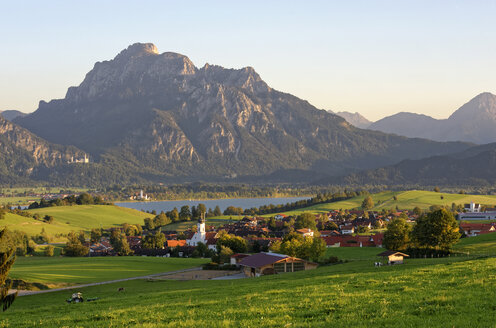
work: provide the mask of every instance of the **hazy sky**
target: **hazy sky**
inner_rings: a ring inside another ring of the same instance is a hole
[[[153,42],[161,52],[172,51],[186,55],[200,68],[206,62],[232,68],[252,66],[271,87],[307,100],[318,108],[359,112],[373,120],[402,111],[422,113],[444,119],[471,98],[484,91],[496,93],[496,1],[371,1],[213,1],[88,1],[42,1],[0,0],[0,110],[13,109],[30,112],[36,109],[39,101],[64,97],[68,86],[79,85],[95,62],[113,58],[120,51],[135,42]]]

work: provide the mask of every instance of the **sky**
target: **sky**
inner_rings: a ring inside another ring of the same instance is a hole
[[[306,100],[320,109],[357,112],[374,121],[401,111],[415,112],[445,119],[459,107],[481,92],[496,92],[496,1],[434,1],[328,1],[256,1],[128,1],[124,0],[44,1],[0,0],[0,110],[16,109],[25,112],[35,111],[40,100],[63,98],[69,86],[79,85],[96,61],[111,60],[123,49],[136,42],[153,42],[160,52],[172,51],[187,55],[199,68],[206,63],[232,68],[252,66],[271,87]]]

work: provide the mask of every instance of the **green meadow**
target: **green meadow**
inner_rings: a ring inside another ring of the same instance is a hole
[[[274,327],[397,327],[399,322],[405,327],[494,327],[494,307],[496,275],[496,259],[488,258],[465,260],[461,258],[407,260],[405,265],[373,267],[373,259],[322,267],[315,270],[249,279],[217,281],[150,281],[138,280],[78,289],[86,297],[99,297],[98,301],[79,304],[67,304],[63,301],[70,296],[73,291],[66,291],[19,297],[10,309],[0,317],[0,327],[251,327],[269,326]],[[124,286],[125,292],[116,291]]]
[[[440,193],[428,191],[412,190],[413,191],[383,192],[371,194],[375,207],[371,210],[394,209],[399,208],[400,210],[411,209],[418,207],[425,210],[434,205],[444,205],[451,206],[452,203],[459,204],[464,204],[474,202],[492,206],[496,205],[496,195],[477,195]],[[358,196],[347,200],[330,203],[320,204],[292,211],[282,212],[288,215],[297,215],[303,212],[321,213],[325,213],[332,210],[343,209],[349,209],[360,208],[365,196]],[[273,216],[273,214],[263,216]],[[396,201],[394,198],[396,195]]]
[[[39,214],[41,218],[46,215],[50,215],[54,217],[54,222],[50,224],[29,218],[9,213],[7,214],[5,219],[0,221],[0,227],[6,227],[10,230],[18,230],[26,232],[29,235],[35,235],[40,233],[44,227],[46,233],[53,236],[57,234],[66,234],[71,231],[78,231],[80,230],[89,231],[93,228],[107,228],[120,225],[123,223],[138,224],[142,224],[145,217],[153,217],[153,215],[132,209],[124,208],[112,205],[76,205],[74,206],[67,206],[51,207],[29,210],[29,212]]]
[[[206,259],[197,259],[130,256],[128,257],[95,257],[91,258],[87,257],[78,258],[62,257],[54,257],[50,258],[42,257],[18,257],[10,273],[10,277],[14,279],[21,279],[31,283],[35,282],[50,285],[71,285],[82,284],[127,278],[183,269],[200,266],[210,260]]]

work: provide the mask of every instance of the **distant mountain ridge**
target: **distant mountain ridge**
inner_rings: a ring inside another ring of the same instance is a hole
[[[367,128],[373,123],[357,112],[354,113],[343,111],[339,112],[336,112],[335,114],[342,117],[348,122],[354,126],[360,128],[365,129]]]
[[[435,156],[418,160],[405,160],[397,164],[377,169],[360,172],[351,174],[342,178],[328,180],[327,183],[331,182],[335,183],[350,184],[403,185],[439,185],[460,186],[467,185],[490,186],[496,184],[496,147],[496,143],[492,143],[484,145],[473,147],[461,152],[447,155]]]
[[[17,110],[7,110],[3,111],[0,111],[0,115],[4,117],[6,119],[10,121],[18,117],[23,117],[27,115],[26,113],[21,112]]]
[[[291,172],[304,176],[315,174],[332,176],[392,164],[407,158],[418,159],[423,157],[450,153],[468,148],[470,143],[443,143],[390,135],[380,132],[357,129],[338,116],[316,108],[307,102],[289,94],[275,90],[268,86],[252,68],[230,69],[208,64],[198,69],[185,55],[169,52],[160,54],[154,45],[137,43],[120,52],[113,60],[96,63],[79,86],[69,88],[65,98],[40,103],[37,111],[24,117],[17,117],[14,122],[51,142],[75,146],[90,154],[94,162],[85,166],[68,166],[52,178],[66,181],[76,178],[79,185],[88,180],[106,182],[111,175],[113,181],[142,181],[166,182],[172,179],[217,179],[221,177],[262,176],[286,177],[291,182]]]
[[[475,97],[467,103],[454,112],[448,119],[440,120],[424,115],[402,112],[382,119],[371,124],[368,129],[401,135],[409,137],[416,137],[425,138],[438,141],[463,141],[481,144],[496,142],[496,96],[488,92],[485,92]]]

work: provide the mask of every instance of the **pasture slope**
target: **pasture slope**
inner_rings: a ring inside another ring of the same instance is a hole
[[[496,257],[456,257],[433,259],[408,259],[404,265],[376,267],[373,264],[382,248],[330,248],[327,253],[350,261],[342,264],[321,267],[316,270],[237,280],[215,281],[152,281],[138,280],[78,289],[87,297],[100,297],[98,301],[80,304],[67,304],[63,301],[70,296],[71,291],[25,296],[18,298],[12,307],[0,317],[0,327],[236,327],[396,327],[400,324],[405,327],[493,327],[496,318],[495,311]],[[489,245],[496,246],[496,234],[462,240],[456,247],[458,251],[469,247],[482,253]],[[126,292],[118,292],[119,287],[124,287]]]
[[[51,286],[74,285],[106,281],[134,277],[145,276],[151,274],[184,269],[200,266],[208,262],[208,259],[179,258],[145,257],[137,256],[131,256],[127,257],[84,257],[80,258],[60,257],[47,258],[47,257],[18,257],[10,273],[10,277],[14,279],[20,279],[32,283],[43,283]]]
[[[0,327],[237,327],[258,327],[262,326],[281,327],[396,327],[400,324],[405,327],[494,327],[494,307],[496,275],[496,258],[466,260],[452,258],[444,259],[410,260],[404,265],[376,268],[371,261],[357,261],[325,267],[310,271],[230,281],[150,281],[139,280],[86,288],[79,290],[87,297],[99,297],[99,301],[80,304],[67,304],[63,301],[70,296],[71,291],[58,292],[20,297],[8,311],[2,314]],[[125,292],[117,292],[119,287],[125,287]]]
[[[375,207],[371,210],[394,209],[397,207],[401,210],[411,209],[418,207],[425,210],[434,205],[442,205],[451,206],[453,202],[458,205],[474,202],[492,206],[496,205],[496,195],[477,195],[440,193],[428,191],[414,190],[409,191],[400,191],[394,192],[390,191],[371,194]],[[346,200],[330,203],[320,204],[292,211],[282,212],[288,215],[296,215],[304,212],[321,213],[325,213],[332,210],[360,208],[365,196],[359,196]],[[273,214],[263,216],[272,216]],[[396,195],[396,201],[394,198]]]
[[[153,217],[153,215],[136,210],[110,205],[75,205],[73,206],[67,206],[51,207],[28,210],[30,212],[39,214],[41,218],[46,215],[50,215],[54,217],[54,222],[50,224],[30,218],[8,213],[5,220],[0,221],[0,227],[6,227],[10,230],[18,230],[26,232],[29,235],[35,235],[40,233],[43,227],[48,235],[65,234],[71,231],[89,231],[93,228],[107,228],[120,225],[124,223],[137,224],[142,224],[145,217]]]

